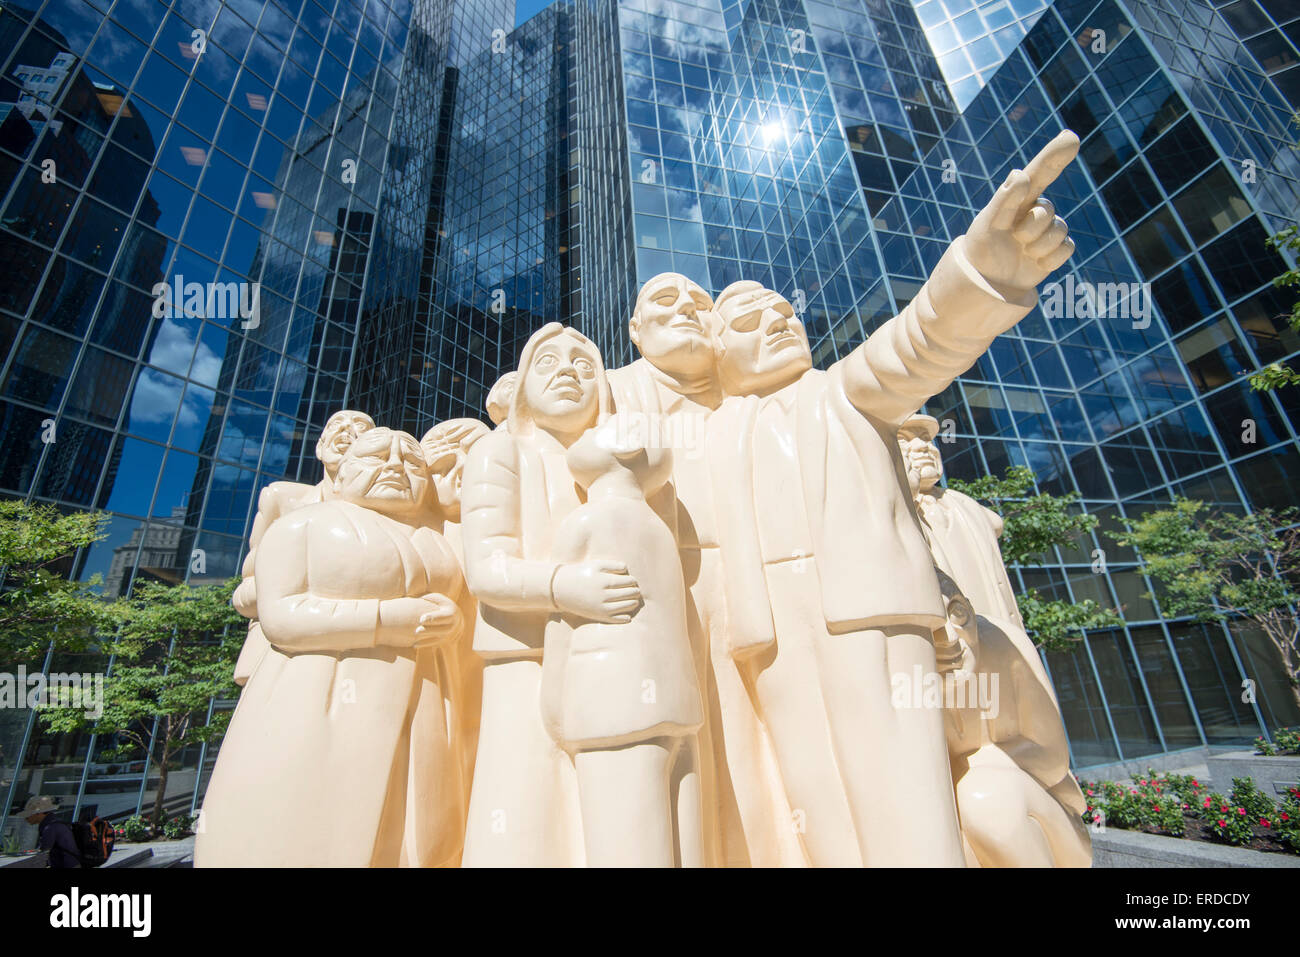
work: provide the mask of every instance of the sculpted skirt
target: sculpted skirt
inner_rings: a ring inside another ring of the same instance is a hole
[[[360,653],[287,655],[272,646],[247,683],[227,733],[205,797],[195,860],[197,866],[431,866],[458,862],[463,830],[466,786],[463,763],[448,741],[442,655],[434,648],[416,652],[381,649]]]

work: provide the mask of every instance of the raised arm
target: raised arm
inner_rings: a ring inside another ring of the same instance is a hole
[[[1022,170],[1014,169],[965,234],[954,240],[915,299],[836,366],[850,400],[861,412],[895,428],[976,361],[996,337],[1027,315],[1037,301],[1037,285],[1067,260],[1074,247],[1065,223],[1041,193],[1076,156],[1079,144],[1076,134],[1064,130]]]

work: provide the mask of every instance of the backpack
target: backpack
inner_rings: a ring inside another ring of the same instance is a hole
[[[83,866],[89,868],[99,867],[106,863],[112,852],[115,840],[115,832],[111,825],[100,817],[95,817],[90,820],[77,823],[72,826],[75,842],[80,853]]]

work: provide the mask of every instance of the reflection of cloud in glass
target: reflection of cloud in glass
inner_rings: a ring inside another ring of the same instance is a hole
[[[214,382],[220,371],[221,359],[206,343],[199,343],[195,355],[195,341],[183,327],[169,319],[163,322],[149,357],[150,364],[182,371],[190,367],[189,357],[193,356],[191,376],[199,381]],[[184,381],[150,369],[142,370],[135,387],[131,415],[133,422],[162,422],[170,420],[172,410],[180,404]],[[197,424],[200,404],[198,395],[188,394],[180,409],[180,426],[189,427]]]

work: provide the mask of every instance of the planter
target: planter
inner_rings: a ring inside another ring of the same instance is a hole
[[[1102,832],[1092,832],[1093,866],[1097,868],[1135,867],[1140,868],[1269,868],[1300,869],[1300,855],[1268,853],[1242,848],[1124,830],[1111,827]]]
[[[1287,788],[1300,786],[1300,755],[1274,756],[1257,755],[1251,751],[1239,751],[1212,755],[1207,758],[1208,775],[1214,789],[1226,795],[1230,792],[1233,778],[1250,777],[1261,791],[1278,801],[1285,795]]]

